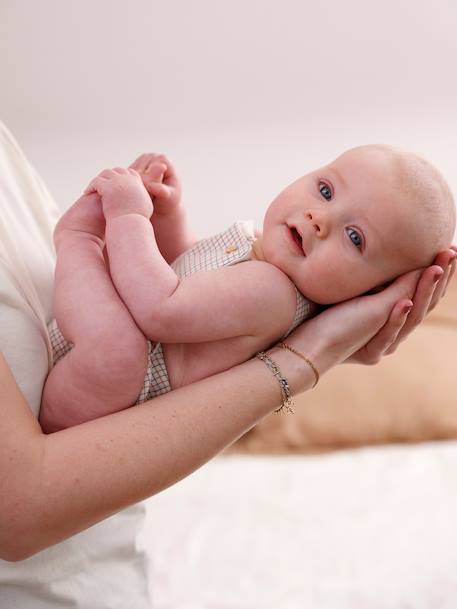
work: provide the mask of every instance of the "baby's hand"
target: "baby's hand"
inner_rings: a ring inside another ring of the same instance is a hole
[[[129,166],[139,173],[143,181],[144,185],[154,202],[154,214],[166,215],[174,212],[181,202],[181,183],[172,164],[164,154],[148,153],[142,155]]]
[[[100,196],[102,201],[103,211],[106,220],[112,219],[118,216],[134,213],[142,215],[148,219],[152,216],[153,208],[152,201],[146,190],[138,173],[134,169],[117,168],[113,169],[106,169],[90,182],[89,186],[85,189],[85,195],[96,191]]]

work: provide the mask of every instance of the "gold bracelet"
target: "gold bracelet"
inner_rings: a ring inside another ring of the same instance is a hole
[[[319,380],[320,376],[318,371],[316,367],[310,359],[302,353],[287,343],[283,341],[279,343],[281,347],[290,351],[302,359],[309,365],[313,372],[315,377],[315,381],[312,388],[316,386]]]
[[[280,369],[276,362],[265,352],[261,351],[256,354],[256,357],[263,361],[277,379],[280,387],[282,399],[281,406],[275,410],[276,413],[280,412],[284,409],[288,412],[293,414],[294,412],[292,407],[293,403],[292,397],[287,379],[283,377]]]

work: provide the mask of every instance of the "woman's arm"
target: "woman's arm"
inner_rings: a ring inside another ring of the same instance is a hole
[[[5,361],[0,359],[0,389],[2,413],[0,421],[0,557],[7,560],[21,560],[86,528],[130,505],[162,490],[186,476],[226,447],[280,404],[280,393],[275,379],[260,361],[251,361],[222,374],[159,397],[142,405],[49,435],[44,435],[29,409]],[[296,359],[279,351],[277,359],[295,381],[294,389],[305,389],[312,385],[313,377]]]
[[[0,357],[0,402],[2,413],[0,420],[0,557],[12,561],[24,559],[41,550],[77,533],[129,505],[163,490],[189,474],[234,441],[280,404],[280,392],[276,380],[263,363],[255,359],[223,373],[157,398],[151,402],[49,435],[44,435],[29,409],[4,359]],[[331,308],[302,326],[289,337],[288,341],[311,358],[322,373],[357,351],[384,327],[389,330],[391,343],[407,317],[399,313],[415,290],[416,278],[410,273],[379,294],[358,298]],[[272,355],[289,381],[293,394],[306,390],[314,384],[314,375],[302,360],[286,350],[276,349]]]

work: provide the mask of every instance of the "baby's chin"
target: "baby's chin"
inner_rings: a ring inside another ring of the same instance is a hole
[[[309,300],[319,305],[331,305],[339,303],[361,294],[348,294],[338,295],[334,294],[330,291],[325,291],[312,289],[306,290],[299,288],[299,291]]]
[[[334,291],[330,289],[321,289],[311,286],[307,291],[303,285],[302,289],[297,286],[301,293],[309,300],[319,305],[327,306],[337,304],[351,299],[357,297],[368,294],[374,294],[381,291],[390,284],[390,280],[380,285],[369,287],[362,291],[360,289]]]

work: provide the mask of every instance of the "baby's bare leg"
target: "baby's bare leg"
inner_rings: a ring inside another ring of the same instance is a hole
[[[62,218],[55,231],[57,258],[55,281],[55,312],[57,323],[66,340],[74,344],[74,348],[56,364],[49,374],[43,393],[40,420],[44,430],[50,432],[83,422],[125,408],[134,403],[143,383],[147,362],[147,342],[114,288],[104,260],[102,238],[104,227],[104,220],[100,203],[96,194],[82,196]]]

